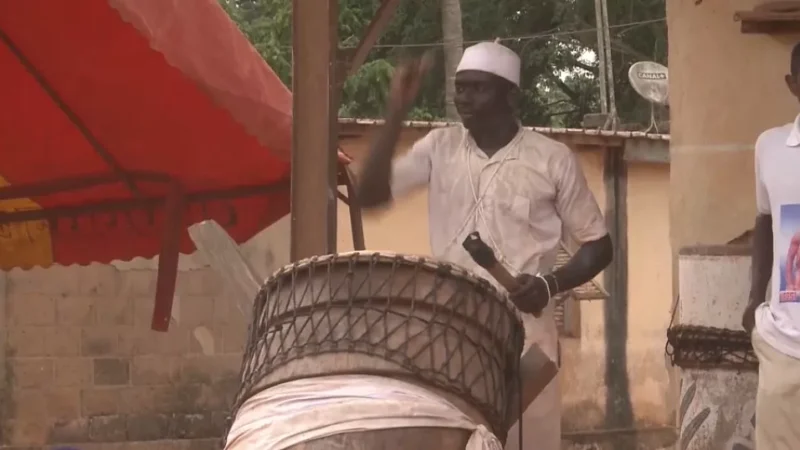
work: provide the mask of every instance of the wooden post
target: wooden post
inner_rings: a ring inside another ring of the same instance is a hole
[[[291,257],[293,261],[317,255],[336,252],[336,238],[338,102],[336,86],[338,34],[338,0],[293,0],[293,123],[291,209]]]
[[[164,213],[164,227],[158,264],[156,294],[151,327],[153,331],[167,332],[170,324],[178,270],[180,243],[181,234],[183,230],[183,220],[186,202],[182,186],[177,182],[173,181],[167,194]]]

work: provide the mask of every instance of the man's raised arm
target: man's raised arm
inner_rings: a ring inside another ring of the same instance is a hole
[[[379,207],[388,203],[392,197],[392,160],[402,127],[403,122],[411,108],[419,90],[423,78],[432,65],[432,57],[429,53],[421,59],[408,61],[396,68],[392,81],[385,123],[370,147],[370,152],[358,177],[358,197],[362,207],[369,209]]]
[[[382,206],[388,203],[391,199],[390,177],[392,164],[392,160],[402,126],[404,116],[398,112],[390,112],[386,118],[386,122],[371,145],[369,154],[358,177],[358,198],[361,206],[368,209]]]

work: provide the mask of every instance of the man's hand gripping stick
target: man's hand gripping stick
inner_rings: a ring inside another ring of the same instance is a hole
[[[523,412],[555,377],[558,371],[556,364],[542,351],[538,345],[533,344],[520,360],[520,376],[522,384],[521,395],[521,402],[511,402],[511,417],[517,416],[522,412],[517,410],[520,406]],[[498,261],[493,251],[481,238],[478,232],[472,232],[464,241],[462,245],[476,263],[487,271],[502,287],[511,292],[519,287],[519,283],[509,270]]]

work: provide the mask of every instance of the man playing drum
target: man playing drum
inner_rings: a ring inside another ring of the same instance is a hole
[[[523,313],[526,330],[526,348],[536,342],[553,361],[558,361],[558,339],[551,300],[557,293],[569,290],[588,282],[612,261],[612,246],[601,212],[591,193],[576,157],[567,146],[520,126],[514,107],[520,81],[520,59],[513,51],[497,43],[484,42],[466,49],[457,70],[455,103],[463,124],[434,130],[417,142],[409,152],[392,162],[402,124],[418,92],[421,81],[430,65],[429,58],[408,62],[397,68],[392,84],[385,126],[376,138],[359,177],[359,197],[365,209],[382,206],[418,187],[427,186],[429,190],[430,243],[434,257],[460,265],[492,281],[491,277],[475,263],[461,245],[468,234],[477,231],[493,249],[499,261],[516,275],[521,287],[510,294],[510,298]],[[556,377],[523,414],[525,449],[560,450],[560,386]],[[563,231],[580,244],[580,248],[566,265],[552,272]],[[507,448],[519,448],[516,431],[511,429]]]

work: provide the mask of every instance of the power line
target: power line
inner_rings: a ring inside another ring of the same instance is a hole
[[[587,29],[576,30],[548,32],[510,37],[503,37],[497,38],[500,42],[542,39],[551,37],[566,36],[592,32],[597,32],[598,28],[585,28]],[[408,44],[376,44],[372,48],[416,48],[437,47],[445,45],[441,40],[436,42]],[[608,26],[609,29],[628,28],[638,26],[665,22],[666,18],[651,19]],[[463,44],[474,44],[486,41],[487,40],[465,40]],[[340,48],[356,48],[356,45],[347,45]]]

